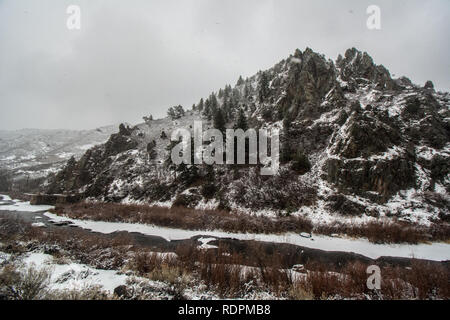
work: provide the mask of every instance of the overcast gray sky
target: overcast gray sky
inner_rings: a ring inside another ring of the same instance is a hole
[[[86,129],[124,121],[137,124],[143,115],[164,116],[168,107],[179,104],[189,107],[201,98],[229,83],[234,85],[239,75],[248,76],[270,67],[298,49],[304,50],[307,46],[333,59],[350,47],[356,47],[371,54],[376,63],[385,65],[395,76],[405,75],[420,85],[430,78],[438,89],[450,90],[449,36],[450,24],[450,0],[303,0],[85,0],[0,0],[0,129],[39,128],[57,128]],[[366,9],[371,3],[381,7],[382,28],[379,32],[366,29]],[[67,30],[67,7],[73,4],[81,7],[81,30]]]

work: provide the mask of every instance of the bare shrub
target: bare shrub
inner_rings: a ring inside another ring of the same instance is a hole
[[[0,217],[0,235],[1,239],[6,240],[13,240],[18,237],[16,235],[24,234],[29,232],[32,226],[22,223],[22,221],[12,214],[5,214]]]
[[[316,299],[325,299],[329,297],[340,293],[341,291],[342,280],[338,274],[327,272],[310,272],[307,276],[306,281],[306,285],[305,287],[309,289]]]
[[[46,269],[35,269],[34,267],[30,267],[22,272],[13,265],[8,265],[3,268],[0,273],[0,286],[2,293],[7,299],[16,300],[36,300],[45,298],[50,278],[50,272]]]
[[[314,294],[306,288],[304,287],[299,283],[296,283],[289,289],[288,294],[289,299],[294,300],[314,300]]]
[[[110,203],[76,203],[78,204],[61,205],[56,207],[55,212],[62,215],[77,219],[86,219],[98,221],[121,222],[142,223],[168,227],[175,227],[193,230],[215,230],[219,229],[228,232],[276,233],[287,232],[310,232],[313,227],[311,222],[307,219],[303,217],[281,217],[275,220],[265,216],[261,216],[257,218],[242,213],[234,212],[229,212],[225,210],[200,210],[192,209],[181,206],[174,206],[170,208],[140,205],[129,205]]]
[[[101,287],[94,285],[86,286],[82,288],[78,289],[62,290],[55,290],[51,291],[46,295],[45,299],[50,300],[108,300],[109,298],[107,292],[103,291]]]
[[[179,278],[180,277],[181,277],[183,273],[181,269],[175,266],[171,266],[167,264],[163,263],[159,268],[155,268],[150,272],[147,275],[148,278],[152,280],[157,281],[163,282],[171,284],[175,284]]]
[[[410,272],[407,272],[404,279],[414,287],[414,296],[420,299],[426,299],[435,297],[450,298],[450,285],[449,287],[450,272],[443,266],[423,261],[413,260]]]
[[[245,207],[257,210],[270,208],[278,210],[285,210],[291,208],[299,208],[303,206],[309,206],[315,204],[317,195],[316,189],[305,181],[298,181],[297,176],[286,170],[280,170],[280,174],[270,177],[266,177],[259,175],[256,168],[243,177],[235,182],[230,190],[232,199],[237,203]]]
[[[444,225],[438,226],[434,226],[430,228],[422,227],[405,222],[381,221],[372,221],[362,225],[346,224],[339,222],[335,222],[331,224],[317,226],[314,228],[314,232],[327,235],[334,234],[344,234],[356,237],[364,237],[374,243],[405,243],[416,244],[420,242],[425,242],[431,240],[448,240],[450,237],[450,231],[448,226]]]

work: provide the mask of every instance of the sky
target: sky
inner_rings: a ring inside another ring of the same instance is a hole
[[[247,77],[271,67],[294,52],[296,48],[303,50],[308,47],[334,60],[348,48],[355,47],[370,54],[376,63],[385,65],[395,77],[406,76],[419,85],[431,79],[439,90],[450,91],[449,31],[450,27],[450,1],[446,0],[310,0],[42,0],[0,0],[0,130],[12,130],[24,128],[63,129],[89,129],[122,122],[140,123],[143,116],[151,114],[156,118],[164,117],[169,107],[180,104],[186,108],[228,84],[234,85],[239,76]],[[369,16],[366,12],[368,5],[378,5],[381,10],[381,30],[369,30],[365,24]],[[66,11],[71,4],[80,7],[80,30],[67,29],[69,15]]]

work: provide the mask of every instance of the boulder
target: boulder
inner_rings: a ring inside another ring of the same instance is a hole
[[[114,290],[114,295],[120,298],[124,299],[129,298],[129,294],[127,286],[123,285],[119,285],[121,286],[117,286]]]

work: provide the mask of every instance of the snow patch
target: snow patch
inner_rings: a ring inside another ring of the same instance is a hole
[[[198,241],[202,243],[200,246],[197,247],[200,249],[214,249],[219,247],[212,245],[207,244],[212,241],[216,240],[216,238],[199,238]]]

